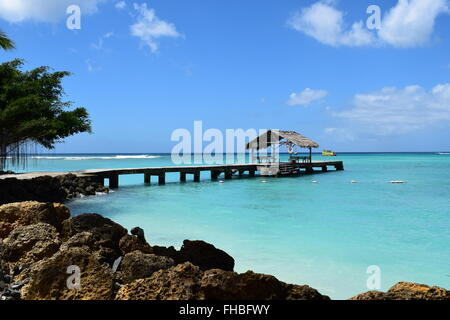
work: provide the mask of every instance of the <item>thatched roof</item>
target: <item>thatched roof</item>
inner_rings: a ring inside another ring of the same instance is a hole
[[[272,144],[289,142],[303,148],[317,148],[320,146],[316,142],[294,131],[268,130],[268,131],[246,144],[246,149],[265,149],[271,146]]]

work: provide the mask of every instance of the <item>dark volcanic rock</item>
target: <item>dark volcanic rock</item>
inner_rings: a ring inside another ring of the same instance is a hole
[[[387,292],[373,291],[369,291],[365,293],[360,294],[351,298],[350,300],[450,300],[450,291],[436,286],[432,287],[426,285],[414,283],[404,282],[400,282],[391,287]]]
[[[107,251],[111,249],[110,253],[112,258],[108,259],[110,263],[121,255],[119,244],[120,239],[127,234],[127,230],[115,222],[98,214],[82,214],[63,221],[61,234],[64,240],[68,240],[72,237],[79,233],[88,232],[92,234],[94,238],[93,239],[95,246],[103,248]]]
[[[179,252],[179,261],[176,260],[177,263],[181,263],[189,261],[195,265],[199,266],[202,270],[217,269],[221,269],[227,271],[233,271],[235,262],[233,258],[225,252],[221,250],[216,248],[212,245],[203,241],[195,241],[185,240],[182,247]]]
[[[108,189],[92,180],[90,177],[78,177],[73,174],[68,174],[54,177],[50,176],[45,176],[28,179],[22,179],[10,178],[0,179],[0,205],[3,204],[22,201],[59,202],[64,202],[65,200],[77,197],[81,195],[94,195],[98,192],[107,193]]]
[[[184,240],[182,248],[178,251],[171,247],[170,248],[154,246],[152,248],[154,254],[170,257],[174,260],[177,265],[185,262],[189,262],[201,268],[201,270],[220,269],[227,271],[233,271],[235,262],[233,258],[225,252],[216,248],[212,245],[203,241],[196,241]]]
[[[68,208],[61,204],[55,203],[43,203],[31,201],[27,202],[22,202],[7,204],[0,206],[0,238],[5,238],[15,228],[19,226],[24,226],[38,223],[40,222],[49,224],[55,227],[60,232],[62,221],[70,217],[70,212]]]

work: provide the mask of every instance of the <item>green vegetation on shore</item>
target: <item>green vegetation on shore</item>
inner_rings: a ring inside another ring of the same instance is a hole
[[[66,71],[56,72],[50,72],[50,68],[45,66],[39,67],[29,71],[20,70],[24,63],[21,59],[16,59],[0,65],[0,170],[5,168],[7,159],[11,161],[11,165],[26,165],[27,154],[32,147],[41,146],[48,149],[53,149],[56,143],[60,142],[65,138],[78,133],[91,132],[91,123],[87,110],[83,108],[76,108],[70,111],[65,111],[74,103],[61,100],[64,93],[61,81],[71,73]]]

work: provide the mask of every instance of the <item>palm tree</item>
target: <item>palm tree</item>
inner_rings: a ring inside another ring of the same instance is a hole
[[[11,50],[15,48],[14,42],[8,38],[4,32],[0,30],[0,48],[6,50]]]

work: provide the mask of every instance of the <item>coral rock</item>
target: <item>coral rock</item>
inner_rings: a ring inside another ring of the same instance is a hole
[[[66,206],[56,203],[43,203],[32,201],[28,201],[26,202],[11,203],[0,206],[0,238],[5,238],[16,227],[40,223],[40,222],[49,224],[53,226],[59,231],[61,227],[62,222],[70,217],[70,211]]]
[[[135,280],[149,277],[155,272],[163,269],[167,269],[173,266],[175,264],[171,258],[161,256],[157,256],[153,254],[146,254],[139,251],[135,251],[125,255],[120,265],[120,278],[123,283],[129,283]]]

